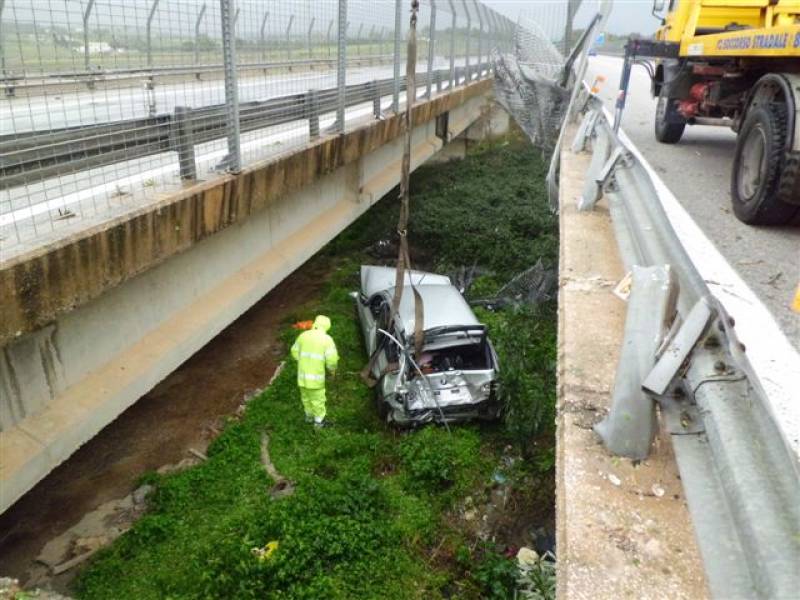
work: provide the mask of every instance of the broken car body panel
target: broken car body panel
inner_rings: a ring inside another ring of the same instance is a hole
[[[396,317],[391,317],[391,307],[395,289],[395,268],[361,266],[361,292],[356,295],[357,310],[369,356],[373,356],[371,374],[377,382],[376,390],[379,413],[389,421],[404,424],[465,420],[476,418],[497,418],[500,407],[497,391],[498,364],[496,354],[487,335],[485,326],[480,323],[467,302],[446,276],[416,271],[405,275],[405,285]],[[423,326],[424,340],[420,356],[415,356],[415,301],[411,281],[422,299],[424,320]]]

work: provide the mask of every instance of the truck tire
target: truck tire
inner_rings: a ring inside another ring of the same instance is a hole
[[[793,168],[793,164],[787,164],[785,147],[787,132],[787,110],[784,104],[775,102],[753,107],[749,112],[738,134],[731,181],[732,208],[737,218],[745,223],[753,225],[777,225],[790,223],[800,207],[788,204],[781,199],[787,188],[786,180]],[[783,176],[784,186],[780,185]]]
[[[686,126],[685,122],[679,114],[673,100],[664,95],[665,90],[663,86],[659,95],[656,111],[655,124],[655,137],[659,142],[667,144],[676,144],[681,138]]]

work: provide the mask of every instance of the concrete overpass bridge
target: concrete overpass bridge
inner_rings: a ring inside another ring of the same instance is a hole
[[[344,133],[320,137],[279,158],[253,163],[235,174],[224,174],[203,182],[191,183],[140,208],[0,262],[0,301],[4,314],[0,331],[0,392],[0,512],[7,508],[54,468],[223,329],[399,183],[403,136],[400,114],[378,119],[368,117],[349,123]],[[483,79],[444,91],[416,104],[413,110],[412,169],[438,155],[463,154],[467,140],[507,126],[507,116],[492,105],[492,81]]]

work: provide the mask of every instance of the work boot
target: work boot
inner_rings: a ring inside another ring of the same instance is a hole
[[[314,427],[318,429],[328,428],[332,425],[330,421],[324,420],[319,421],[315,420],[314,423]]]

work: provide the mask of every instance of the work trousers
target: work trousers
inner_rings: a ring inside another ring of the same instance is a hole
[[[312,389],[300,386],[299,387],[301,399],[305,413],[307,417],[313,417],[318,423],[325,419],[326,412],[326,392],[325,388]]]

